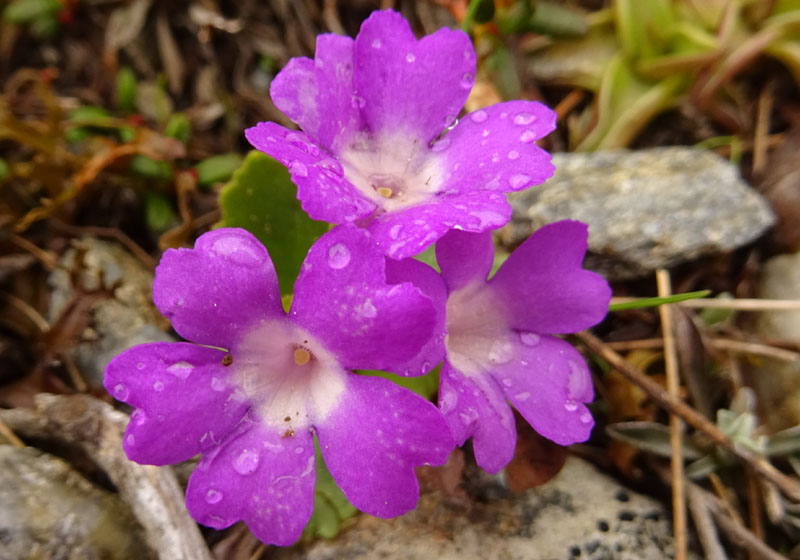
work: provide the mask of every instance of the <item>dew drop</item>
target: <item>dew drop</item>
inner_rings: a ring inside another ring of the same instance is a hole
[[[531,177],[527,175],[519,173],[521,174],[516,174],[511,177],[509,181],[513,189],[520,189],[524,187],[531,181]]]
[[[211,504],[215,504],[221,501],[222,497],[223,497],[222,493],[218,491],[213,489],[209,489],[206,494],[205,498],[207,503]]]
[[[575,400],[570,399],[565,402],[564,409],[569,412],[575,412],[578,408],[578,404]]]
[[[491,161],[494,163],[498,163],[500,159],[499,154],[496,152],[494,152],[491,157]]]
[[[158,392],[163,391],[164,389],[164,383],[160,381],[156,381],[153,385],[153,389]]]
[[[262,263],[262,258],[257,248],[253,246],[240,237],[233,235],[224,235],[214,240],[211,249],[215,255],[226,258],[237,264],[245,266],[256,266]]]
[[[390,228],[389,235],[392,239],[397,239],[399,235],[399,234],[403,227],[402,224],[396,224]]]
[[[488,354],[489,359],[492,363],[501,364],[509,362],[513,356],[513,346],[508,341],[498,340],[493,343]]]
[[[519,158],[520,156],[519,152],[516,151],[516,150],[512,150],[508,152],[507,156],[509,160],[514,160]]]
[[[469,425],[475,422],[479,419],[479,415],[477,411],[472,407],[468,407],[463,411],[459,413],[459,416],[465,425]]]
[[[126,443],[129,447],[131,447],[135,445],[135,438],[133,434],[128,434],[125,439]]]
[[[483,122],[488,118],[488,114],[483,110],[478,110],[470,115],[470,119],[474,122],[479,123]]]
[[[454,115],[447,115],[444,120],[444,126],[445,128],[449,128],[453,127],[456,123],[458,118]]]
[[[362,306],[361,311],[363,316],[369,318],[374,318],[377,314],[377,310],[370,300],[367,300]]]
[[[442,414],[446,414],[453,410],[456,406],[458,399],[458,394],[454,391],[447,391],[442,394],[439,400],[439,407]]]
[[[326,158],[314,164],[326,171],[330,174],[336,177],[343,177],[343,169],[340,163],[336,159],[332,158]]]
[[[537,118],[533,114],[525,112],[517,114],[514,118],[514,123],[521,126],[530,124]]]
[[[433,152],[440,152],[445,150],[449,146],[451,141],[449,137],[445,136],[436,142],[430,147]]]
[[[362,97],[355,95],[354,94],[351,98],[351,103],[352,107],[359,109],[365,107],[366,103],[366,100]]]
[[[573,360],[569,360],[568,363],[570,370],[568,377],[568,393],[570,397],[576,398],[580,398],[590,391],[591,380],[585,367]]]
[[[128,398],[129,394],[128,388],[120,383],[114,386],[113,391],[114,396],[117,400],[124,401]]]
[[[376,49],[380,49],[382,45],[381,40],[379,39],[374,39],[371,44],[372,48]]]
[[[221,392],[225,390],[227,386],[225,382],[219,378],[215,377],[212,377],[211,384],[212,390],[219,392]]]
[[[131,421],[133,421],[134,425],[139,426],[143,425],[147,419],[146,414],[140,409],[135,409],[131,415]]]
[[[307,167],[302,163],[298,161],[294,161],[288,168],[289,172],[294,176],[303,177],[307,177],[308,173]]]
[[[521,142],[525,143],[529,143],[536,139],[536,135],[534,131],[530,129],[525,129],[521,134],[519,138]]]
[[[509,378],[504,378],[502,381],[503,385],[506,387],[511,387],[513,383],[511,379]]]
[[[466,73],[462,75],[460,83],[461,87],[465,89],[471,89],[473,85],[474,81],[474,77],[471,73]]]
[[[145,364],[143,362],[139,362],[137,365],[137,369],[139,370],[143,370],[145,368]]]
[[[522,392],[518,394],[514,395],[514,398],[520,401],[525,401],[530,398],[531,394],[532,393],[525,391],[527,392]]]
[[[303,453],[304,449],[303,447],[298,447],[295,449],[295,453],[298,454],[299,454]]]
[[[258,466],[259,462],[259,456],[257,450],[245,449],[240,452],[240,454],[234,459],[233,466],[234,470],[240,474],[245,475],[253,474]]]
[[[174,364],[168,367],[166,371],[174,375],[179,379],[184,380],[189,376],[194,369],[193,365],[185,361],[181,361]]]
[[[405,58],[408,63],[412,63],[416,60],[416,56],[412,53],[407,53],[405,57]]]
[[[580,416],[580,421],[585,424],[587,424],[591,422],[592,421],[592,417],[590,413],[586,412]]]
[[[530,332],[520,332],[519,337],[520,335],[520,341],[527,346],[534,347],[538,345],[541,341],[541,337],[537,334]]]
[[[331,268],[336,269],[341,269],[347,266],[350,261],[350,253],[346,246],[340,243],[331,246],[328,252],[328,263]]]

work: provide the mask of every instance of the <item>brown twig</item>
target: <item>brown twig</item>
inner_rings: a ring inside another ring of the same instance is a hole
[[[52,253],[40,248],[36,245],[23,237],[15,233],[9,234],[9,241],[19,248],[28,252],[41,262],[47,270],[52,270],[56,268],[58,264],[57,257]]]
[[[756,473],[775,484],[783,493],[800,503],[800,482],[779,471],[762,457],[757,456],[734,441],[711,422],[684,402],[674,398],[661,386],[629,363],[621,356],[588,331],[582,331],[575,334],[589,349],[607,362],[621,374],[648,394],[658,405],[682,418],[687,423],[705,434],[715,443],[749,465]]]
[[[709,338],[707,342],[716,349],[739,353],[756,355],[775,359],[788,362],[794,362],[800,358],[800,353],[763,344],[742,341],[734,339],[722,338],[714,337],[716,338]]]
[[[751,530],[757,538],[763,541],[764,534],[760,508],[760,493],[758,487],[758,481],[754,474],[749,469],[746,473],[747,487],[747,494],[749,519],[749,523]],[[750,555],[751,560],[758,560],[751,550]]]
[[[703,551],[707,560],[727,560],[727,556],[719,540],[716,528],[711,518],[711,512],[703,496],[690,484],[687,489],[688,504]]]
[[[759,97],[753,140],[752,169],[754,175],[759,176],[763,171],[766,165],[767,143],[770,125],[770,117],[773,105],[773,98],[774,82],[769,82],[762,91]]]
[[[675,541],[675,560],[686,560],[687,554],[686,499],[683,482],[684,478],[682,448],[682,438],[683,424],[677,415],[671,414],[669,420],[671,478],[672,482],[673,518]],[[678,376],[678,359],[673,328],[672,309],[670,305],[663,305],[659,307],[664,345],[664,356],[667,387],[670,398],[680,400],[680,382]],[[656,273],[657,288],[659,297],[669,297],[671,293],[671,284],[668,271],[660,268]]]

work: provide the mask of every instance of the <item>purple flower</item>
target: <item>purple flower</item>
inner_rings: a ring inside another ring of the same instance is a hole
[[[441,313],[437,328],[446,335],[441,352],[446,354],[440,377],[439,404],[459,446],[471,436],[477,464],[489,472],[498,472],[513,456],[516,438],[513,414],[508,402],[542,435],[562,445],[587,440],[594,423],[585,404],[593,399],[592,381],[586,363],[578,352],[554,334],[575,332],[598,323],[606,315],[611,289],[601,276],[580,267],[587,247],[587,226],[579,222],[563,221],[543,227],[516,249],[491,279],[486,281],[494,259],[491,233],[450,232],[437,243],[436,254],[442,273],[443,283],[431,268],[415,260],[389,261],[389,281],[413,281],[438,304]]]
[[[457,122],[457,117],[474,83],[477,57],[466,33],[444,29],[417,41],[405,20],[395,11],[374,12],[362,25],[356,39],[329,34],[318,36],[315,59],[293,58],[273,80],[270,91],[275,104],[305,132],[290,131],[274,123],[261,123],[245,132],[251,144],[287,165],[305,211],[313,218],[333,223],[355,222],[369,229],[387,256],[398,259],[417,254],[451,229],[480,232],[504,226],[512,213],[504,195],[545,181],[552,173],[550,157],[534,143],[555,127],[555,114],[539,102],[508,101],[471,113]]]
[[[310,250],[296,283],[290,315],[282,310],[277,277],[266,249],[250,233],[237,229],[219,229],[199,237],[194,249],[167,250],[157,270],[154,286],[154,302],[188,343],[156,343],[137,346],[116,357],[107,367],[104,385],[114,397],[135,407],[123,443],[129,458],[141,463],[161,465],[182,461],[203,453],[187,488],[187,506],[194,518],[205,525],[222,529],[242,519],[263,542],[286,545],[296,541],[312,512],[314,482],[314,433],[332,476],[357,508],[380,517],[397,516],[413,508],[419,495],[414,466],[444,463],[453,445],[451,433],[436,406],[384,379],[357,375],[349,371],[354,368],[405,371],[408,363],[429,360],[421,350],[431,336],[437,314],[429,298],[410,283],[386,284],[385,259],[366,230],[342,225],[323,236]]]

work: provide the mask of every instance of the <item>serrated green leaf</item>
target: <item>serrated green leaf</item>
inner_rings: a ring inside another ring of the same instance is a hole
[[[337,485],[325,464],[317,439],[315,437],[316,482],[314,493],[314,507],[312,515],[303,532],[303,538],[309,540],[318,537],[329,539],[334,538],[339,532],[343,521],[353,516],[358,511],[349,502]]]
[[[222,219],[216,227],[241,227],[251,232],[267,247],[277,272],[282,294],[292,294],[294,282],[309,248],[329,228],[327,223],[311,220],[302,209],[296,197],[296,188],[283,165],[261,152],[251,151],[220,194],[220,203],[222,210]]]

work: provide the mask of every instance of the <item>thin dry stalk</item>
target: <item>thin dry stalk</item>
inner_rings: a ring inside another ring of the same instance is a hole
[[[688,504],[703,551],[707,560],[727,560],[728,558],[719,540],[715,525],[712,520],[710,511],[703,496],[698,493],[696,488],[690,485],[686,490],[688,500]]]
[[[759,343],[748,342],[732,339],[715,337],[708,339],[708,343],[714,348],[737,353],[754,355],[766,357],[788,362],[793,362],[800,359],[800,353]]]
[[[795,501],[800,503],[800,482],[779,471],[763,458],[755,455],[735,442],[715,425],[683,401],[673,398],[664,388],[633,366],[594,335],[587,331],[581,331],[575,335],[593,352],[603,359],[630,381],[639,387],[662,408],[677,415],[696,429],[705,434],[715,443],[749,465],[756,473],[775,484],[783,493]]]
[[[769,82],[759,96],[757,113],[753,141],[752,170],[754,175],[761,175],[764,170],[766,163],[767,147],[767,141],[769,132],[773,102],[774,82]]]
[[[754,535],[763,541],[764,539],[764,533],[760,508],[760,493],[758,487],[758,481],[754,474],[749,469],[746,473],[747,483],[747,497],[748,503],[749,525]],[[750,551],[750,560],[758,560],[753,551]]]
[[[0,433],[12,446],[19,447],[25,447],[24,442],[4,423],[2,419],[0,419]]]
[[[670,436],[673,519],[675,540],[675,560],[685,560],[687,555],[686,499],[683,482],[684,478],[682,450],[682,438],[683,424],[677,415],[671,413],[669,421]],[[673,331],[672,309],[670,305],[663,305],[659,307],[664,345],[664,357],[668,392],[671,398],[676,400],[680,400],[680,382],[678,376],[678,360],[675,339]],[[656,272],[657,287],[659,297],[667,297],[671,295],[671,284],[668,271],[661,269]]]

